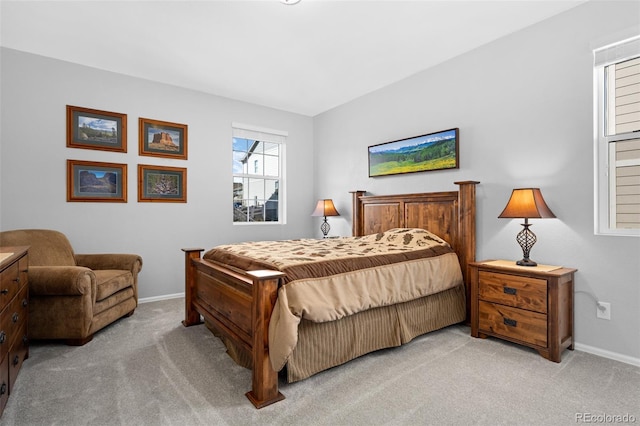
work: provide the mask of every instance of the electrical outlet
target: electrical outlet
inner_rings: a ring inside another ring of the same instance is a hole
[[[598,301],[597,304],[597,318],[608,320],[612,319],[611,318],[611,307],[610,303],[606,302],[602,302]]]

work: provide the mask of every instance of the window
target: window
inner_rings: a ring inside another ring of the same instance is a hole
[[[595,157],[596,161],[595,174],[596,201],[595,232],[599,234],[640,236],[640,36],[595,50],[596,108],[597,112],[595,141],[596,149]]]
[[[283,171],[285,144],[287,133],[285,132],[234,123],[232,127],[233,151],[233,223],[284,223]]]

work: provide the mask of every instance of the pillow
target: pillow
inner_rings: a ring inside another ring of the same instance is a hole
[[[436,235],[424,229],[416,228],[394,228],[380,233],[367,235],[362,238],[368,241],[381,241],[391,245],[406,247],[415,247],[432,246],[435,242],[442,245],[449,245],[448,243]]]

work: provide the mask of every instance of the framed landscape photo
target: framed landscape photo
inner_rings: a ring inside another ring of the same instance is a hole
[[[67,202],[127,202],[127,164],[97,162],[73,160],[67,160]]]
[[[406,173],[459,168],[459,128],[455,128],[375,145],[368,147],[369,177],[373,177]]]
[[[188,126],[184,124],[173,123],[143,118],[139,118],[139,155],[162,157],[187,160]]]
[[[67,147],[122,152],[127,152],[127,118],[126,114],[98,110],[67,105],[66,107],[67,115]]]
[[[186,203],[187,199],[187,183],[186,168],[146,165],[138,164],[138,202],[179,202]]]

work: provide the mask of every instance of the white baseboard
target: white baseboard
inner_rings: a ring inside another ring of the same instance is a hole
[[[171,294],[165,295],[152,297],[144,298],[138,300],[139,303],[144,303],[153,302],[178,298],[182,298],[186,297],[184,292],[182,293]]]
[[[640,358],[636,358],[621,354],[609,351],[599,348],[577,343],[575,343],[575,349],[584,352],[625,363],[636,366],[640,367]]]

